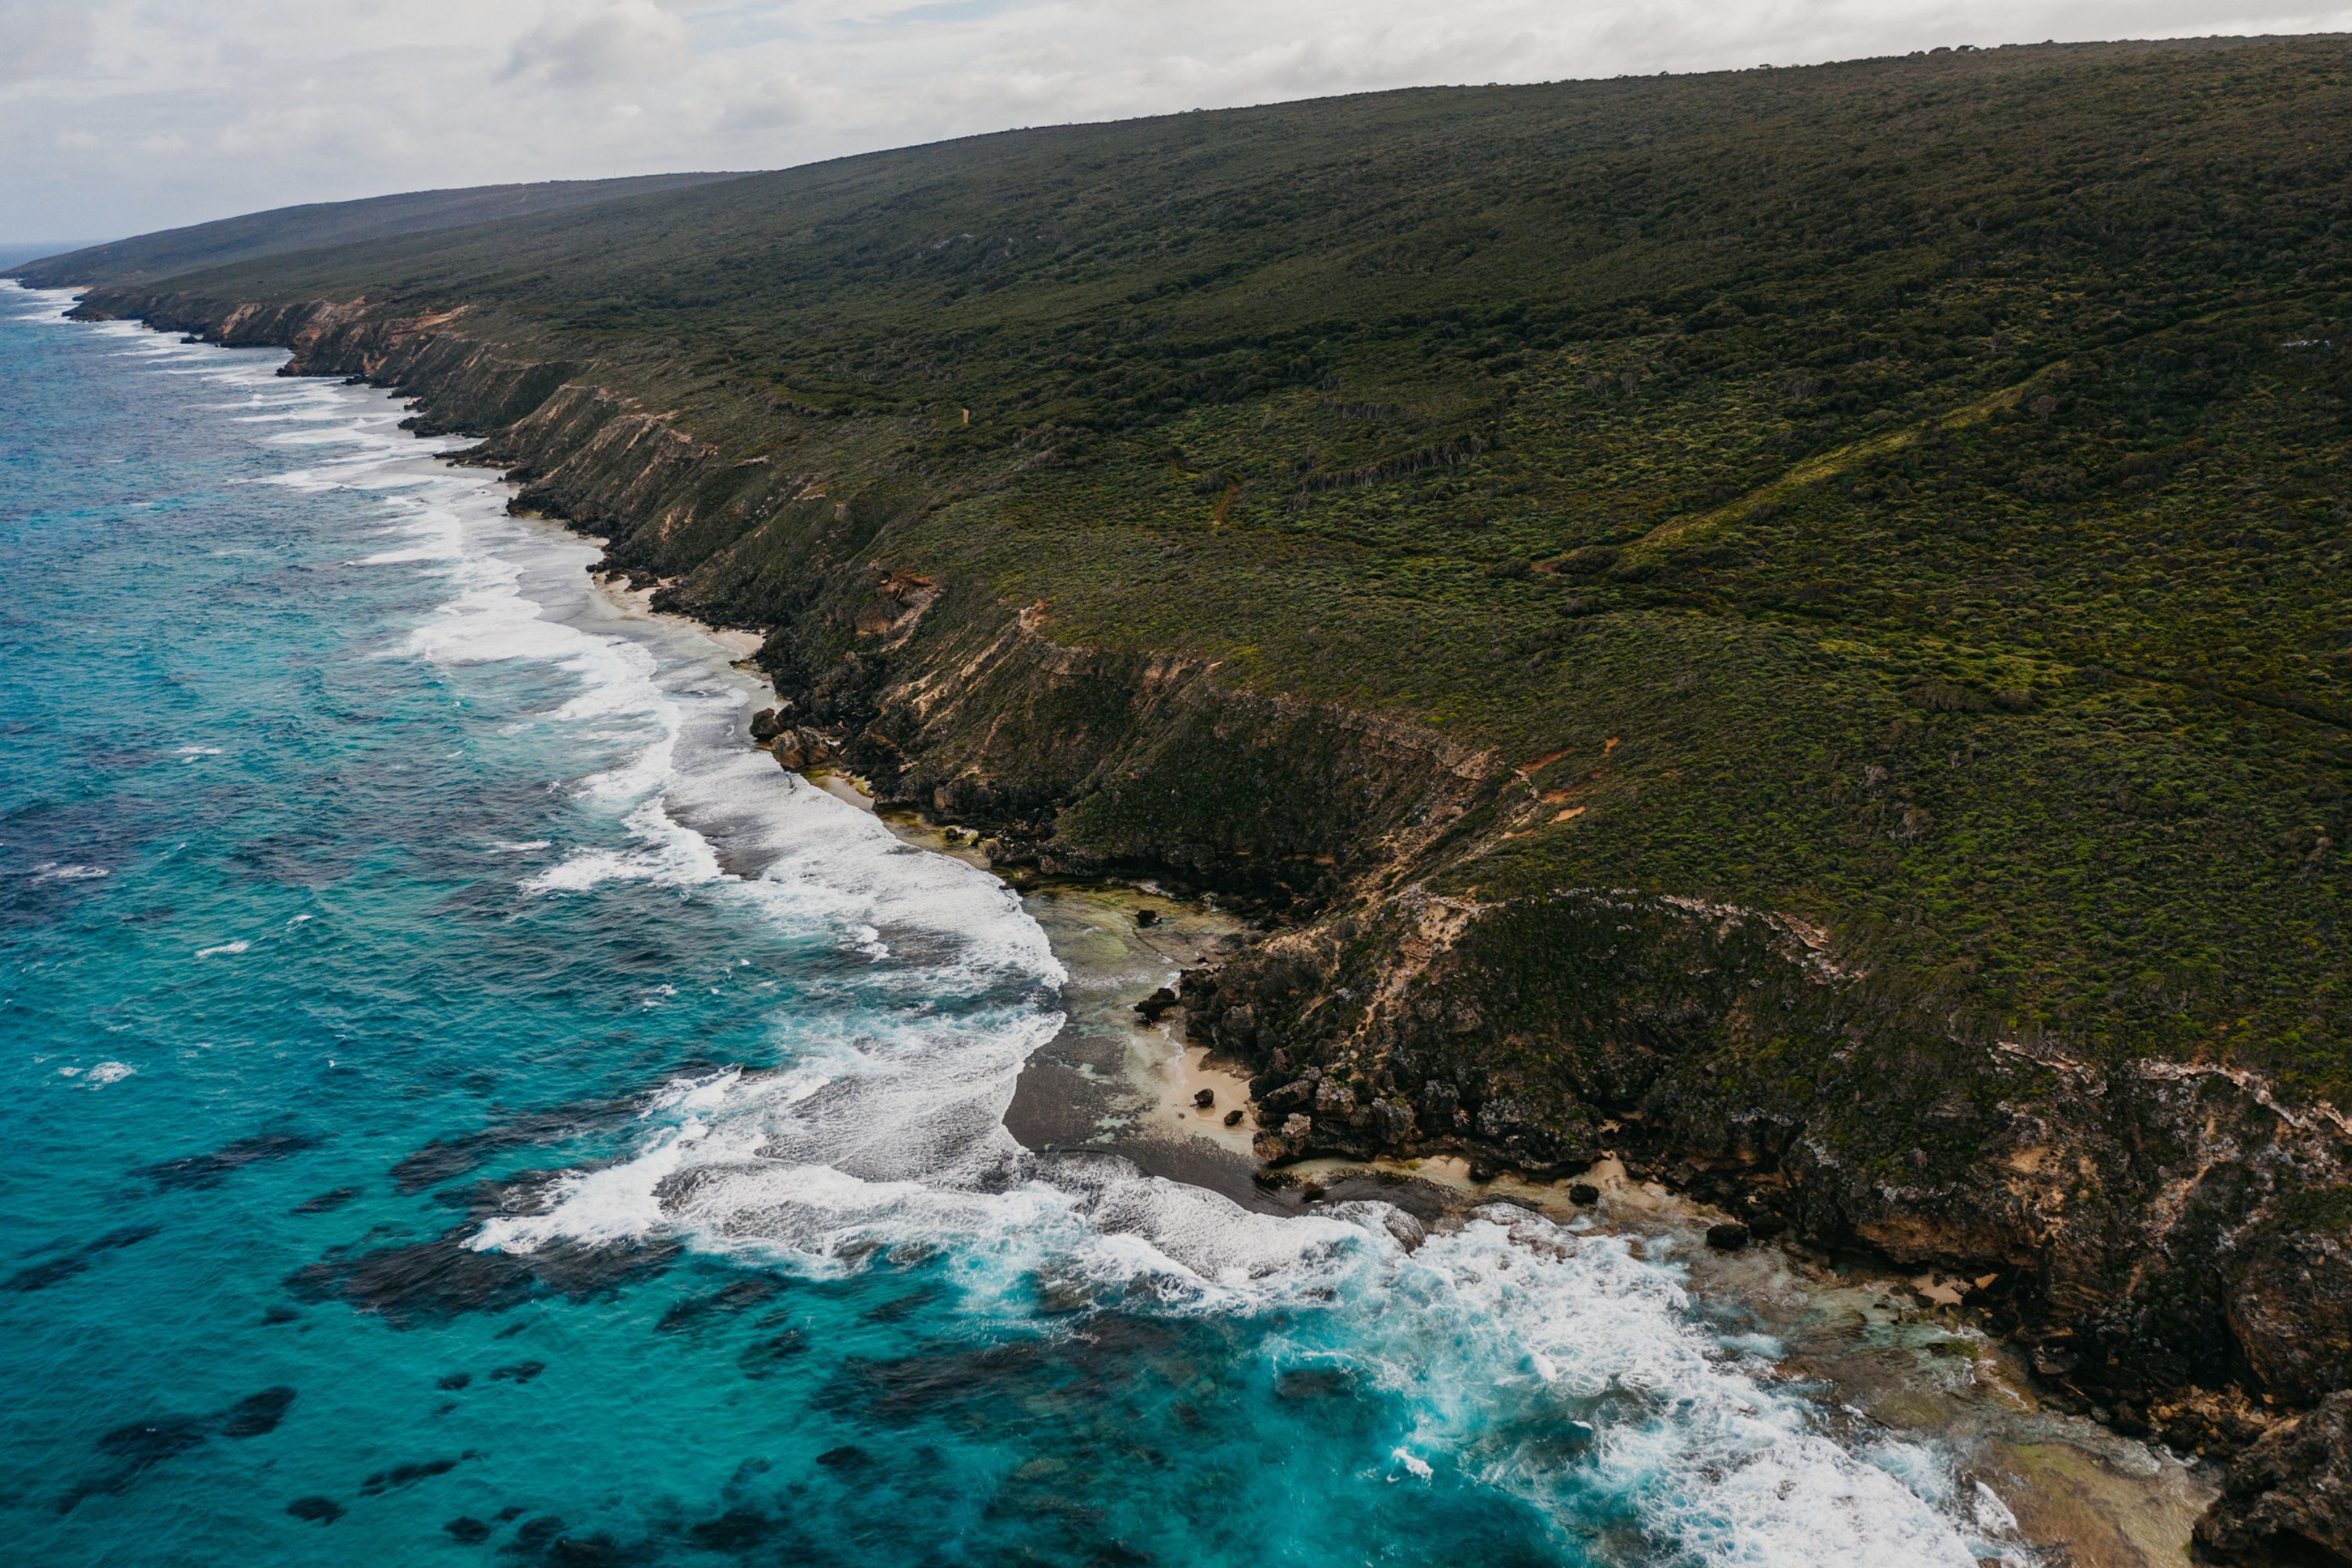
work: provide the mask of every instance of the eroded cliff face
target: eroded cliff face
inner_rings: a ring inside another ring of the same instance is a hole
[[[595,366],[507,350],[459,311],[406,317],[358,301],[271,307],[101,291],[85,308],[231,343],[291,347],[290,373],[356,375],[416,397],[416,426],[479,436],[473,460],[502,466],[524,487],[521,503],[605,538],[612,568],[663,585],[657,604],[767,634],[761,658],[785,700],[784,723],[815,730],[889,799],[989,833],[998,860],[1055,871],[1163,876],[1256,900],[1288,920],[1223,968],[1185,977],[1189,1028],[1254,1067],[1265,1158],[1461,1152],[1478,1166],[1569,1175],[1604,1152],[1732,1209],[1761,1235],[1783,1230],[1965,1279],[1969,1299],[2031,1345],[2042,1375],[2126,1428],[2228,1453],[2352,1384],[2352,1131],[2331,1107],[2285,1102],[2252,1073],[2135,1059],[2082,1060],[2053,1043],[2002,1039],[1841,961],[1835,936],[1775,913],[1650,892],[1579,888],[1482,901],[1474,864],[1528,808],[1525,784],[1496,758],[1397,720],[1232,689],[1212,665],[1067,646],[1041,614],[908,556],[900,535],[930,501],[920,476],[841,484],[839,445],[808,441],[733,457],[599,384]],[[2241,1563],[2351,1538],[2341,1479],[2311,1458],[2325,1443],[2272,1435],[2244,1462],[2205,1545]]]
[[[1958,1275],[1975,1300],[2032,1346],[2043,1375],[2129,1429],[2226,1449],[2262,1430],[2268,1405],[2302,1406],[2352,1381],[2352,1259],[2328,1215],[2352,1182],[2352,1130],[2328,1107],[2286,1107],[2252,1073],[2157,1062],[2080,1061],[2053,1047],[1979,1037],[1834,963],[1820,933],[1770,914],[1626,890],[1570,889],[1494,904],[1412,891],[1269,939],[1219,972],[1187,977],[1196,1034],[1252,1063],[1267,1156],[1454,1152],[1482,1164],[1565,1175],[1604,1152],[1729,1207],[1752,1226]]]

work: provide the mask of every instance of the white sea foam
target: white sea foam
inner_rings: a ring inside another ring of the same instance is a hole
[[[101,879],[110,874],[107,868],[79,864],[47,862],[35,867],[29,879],[36,883],[57,881],[73,881]]]
[[[68,321],[68,313],[79,298],[79,290],[71,289],[38,289],[27,288],[13,279],[0,279],[0,298],[6,298],[10,304],[27,307],[14,312],[17,320],[61,325],[76,325]]]
[[[237,955],[249,951],[250,942],[244,940],[237,940],[227,942],[197,950],[195,956],[200,959],[219,955]]]
[[[136,1068],[119,1061],[101,1061],[88,1071],[87,1081],[94,1087],[114,1083],[135,1074]]]
[[[533,893],[584,892],[612,881],[637,881],[680,888],[718,881],[722,876],[713,847],[706,839],[676,825],[657,799],[646,799],[625,819],[639,847],[632,850],[596,848],[576,851],[553,867],[525,880],[523,889]]]

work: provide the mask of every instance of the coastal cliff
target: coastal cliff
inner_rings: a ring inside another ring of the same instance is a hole
[[[1581,887],[1482,898],[1477,868],[1533,816],[1555,812],[1518,770],[1424,729],[1348,709],[1229,689],[1200,661],[1097,652],[1054,639],[1034,609],[887,565],[890,524],[923,502],[904,491],[830,500],[804,474],[734,459],[595,384],[593,365],[519,361],[464,331],[461,312],[401,318],[354,302],[265,306],[100,289],[80,309],[231,344],[292,349],[287,374],[359,377],[415,399],[414,427],[481,437],[461,460],[504,467],[524,488],[519,504],[606,539],[610,569],[657,583],[666,606],[761,631],[787,723],[816,730],[891,802],[982,831],[999,864],[1074,875],[1154,876],[1239,897],[1282,918],[1229,963],[1186,974],[1181,992],[1193,1037],[1251,1066],[1265,1159],[1465,1154],[1476,1169],[1567,1178],[1603,1155],[1728,1209],[1756,1237],[1789,1236],[1939,1275],[2030,1354],[2049,1387],[2127,1432],[2243,1460],[2199,1539],[2215,1560],[2261,1563],[2289,1535],[2332,1542],[2344,1520],[2335,1455],[2305,1425],[2336,1421],[2352,1368],[2352,1124],[2326,1101],[2291,1102],[2259,1073],[2220,1066],[2070,1054],[2057,1043],[1997,1037],[1941,1001],[1842,963],[1830,934],[1792,917],[1682,895]],[[793,570],[755,574],[718,541],[750,516],[784,519]]]

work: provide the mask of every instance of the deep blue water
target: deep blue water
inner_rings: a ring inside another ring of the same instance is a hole
[[[58,320],[65,297],[0,290],[0,1512],[16,1560],[47,1563],[1953,1563],[1979,1551],[1948,1466],[1921,1446],[1861,1436],[1770,1372],[1770,1343],[1725,1338],[1693,1311],[1672,1258],[1505,1209],[1428,1234],[1384,1205],[1273,1218],[1107,1161],[1030,1157],[1000,1124],[1024,1056],[1055,1029],[1058,969],[1038,928],[985,873],[918,850],[750,750],[740,731],[756,689],[702,636],[626,615],[589,589],[590,546],[505,511],[498,480],[435,462],[383,394],[273,374],[282,357]]]

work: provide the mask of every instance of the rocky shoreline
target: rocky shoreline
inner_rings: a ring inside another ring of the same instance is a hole
[[[995,865],[1216,889],[1263,921],[1244,951],[1187,971],[1181,988],[1192,1040],[1250,1067],[1265,1159],[1461,1156],[1477,1172],[1565,1177],[1604,1157],[1727,1209],[1751,1226],[1965,1280],[1967,1305],[2019,1346],[2053,1394],[2126,1432],[2236,1464],[2198,1540],[2213,1560],[2256,1564],[2317,1552],[2352,1562],[2352,1502],[2339,1442],[2352,1376],[2352,1127],[2333,1106],[2296,1101],[2254,1073],[2203,1064],[2087,1055],[2069,1041],[2006,1038],[1943,1006],[1934,992],[1853,968],[1831,934],[1775,913],[1676,894],[1592,887],[1484,898],[1471,859],[1554,808],[1502,760],[1401,721],[1224,687],[1214,669],[1177,658],[1105,655],[1055,641],[1036,610],[875,555],[893,508],[923,505],[920,495],[824,496],[821,477],[781,460],[733,458],[598,386],[593,367],[516,353],[452,312],[408,316],[358,301],[268,305],[100,289],[82,308],[226,343],[291,348],[289,373],[359,377],[415,398],[417,427],[479,436],[472,460],[509,469],[530,507],[609,539],[608,564],[660,589],[656,605],[766,634],[759,660],[783,699],[772,740],[838,755],[894,806],[978,828]],[[802,566],[794,582],[750,581],[714,563],[704,529],[770,512],[797,520]]]
[[[1415,1159],[1313,1156],[1274,1168],[1253,1158],[1254,1123],[1240,1106],[1248,1088],[1223,1058],[1187,1039],[1187,1016],[1174,989],[1146,989],[1244,945],[1244,924],[1210,900],[1173,899],[1162,889],[1014,872],[1011,879],[1070,975],[1062,994],[1070,1022],[1031,1058],[1005,1121],[1019,1140],[1039,1154],[1118,1155],[1150,1173],[1214,1189],[1260,1212],[1298,1214],[1360,1198],[1378,1199],[1433,1227],[1500,1204],[1523,1207],[1584,1233],[1629,1237],[1645,1254],[1681,1260],[1700,1317],[1774,1342],[1779,1375],[1823,1390],[1861,1429],[1902,1440],[1931,1437],[1968,1485],[1982,1482],[1995,1500],[1977,1504],[1990,1526],[2007,1510],[2017,1538],[2059,1552],[2070,1568],[2166,1568],[2189,1562],[2192,1524],[2220,1491],[2217,1469],[2118,1433],[2042,1398],[2025,1356],[1985,1331],[1980,1314],[1963,1305],[1969,1280],[1893,1275],[1872,1262],[1778,1243],[1770,1222],[1742,1223],[1609,1157],[1572,1179],[1520,1179],[1443,1154]],[[908,842],[987,866],[970,833],[899,813],[891,825]]]

